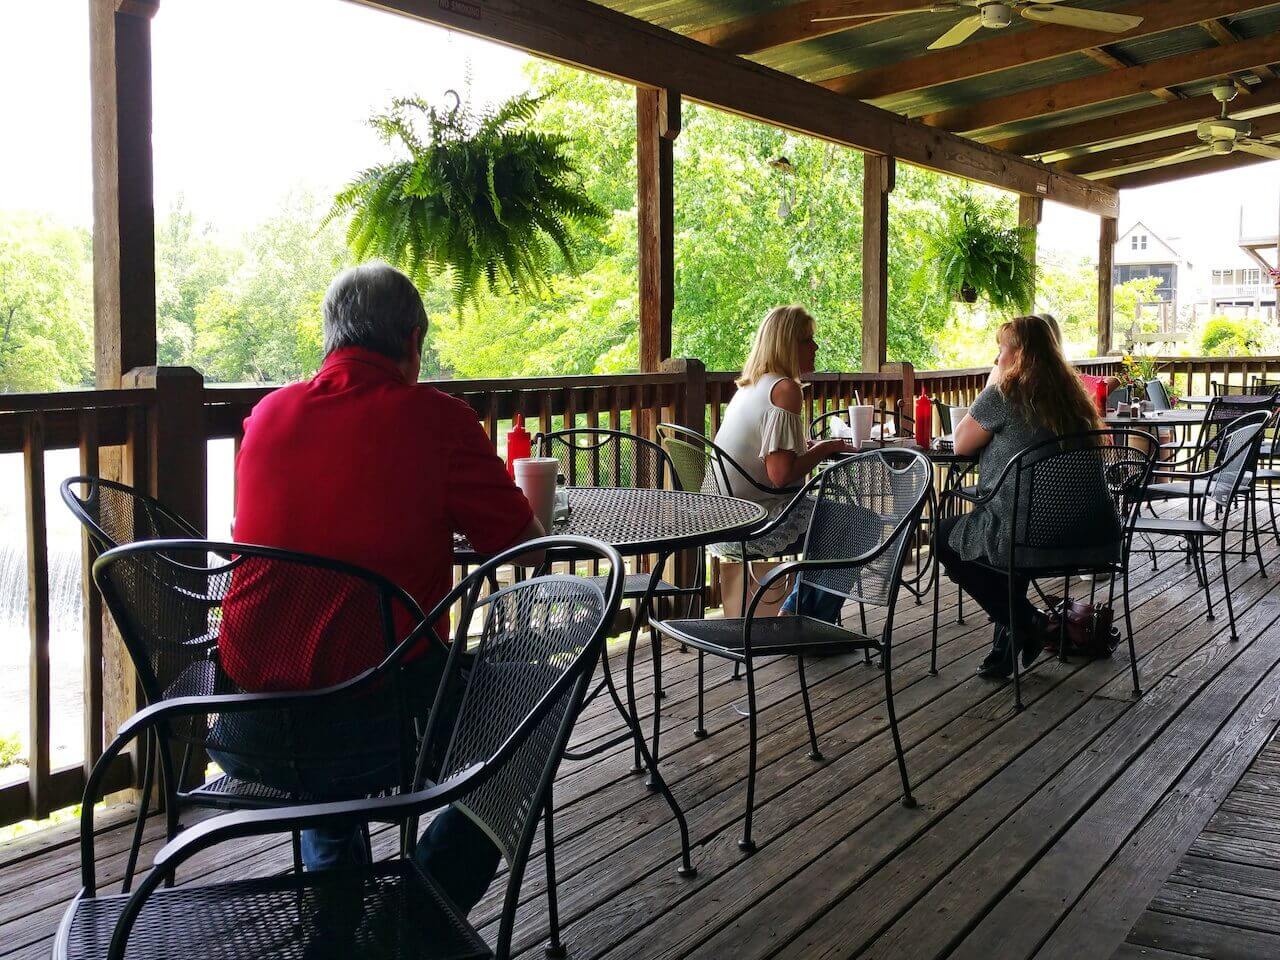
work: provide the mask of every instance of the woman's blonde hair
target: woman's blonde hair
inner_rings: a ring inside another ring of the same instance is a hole
[[[998,337],[1002,345],[1016,351],[1016,360],[1001,374],[1000,391],[1013,407],[1030,423],[1044,427],[1058,436],[1103,428],[1094,405],[1074,369],[1064,358],[1054,327],[1045,316],[1032,315],[1015,318],[999,327]]]
[[[776,374],[798,381],[800,377],[799,347],[802,340],[813,336],[816,324],[814,319],[801,305],[778,306],[769,311],[761,323],[755,335],[750,353],[736,382],[739,387],[749,386],[768,374]]]

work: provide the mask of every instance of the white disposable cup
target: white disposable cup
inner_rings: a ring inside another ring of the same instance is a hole
[[[950,411],[952,433],[957,428],[959,424],[969,412],[969,406],[951,406]]]
[[[556,458],[533,457],[516,459],[514,463],[514,481],[524,494],[534,514],[542,524],[544,531],[551,531],[559,463]]]
[[[850,436],[850,443],[855,449],[860,448],[863,442],[870,439],[874,416],[874,408],[870,405],[855,405],[849,407],[849,415],[851,431]]]

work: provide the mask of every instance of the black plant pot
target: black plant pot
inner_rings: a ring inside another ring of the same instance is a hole
[[[971,304],[975,303],[978,297],[977,291],[971,284],[963,283],[960,289],[960,297],[966,303]]]

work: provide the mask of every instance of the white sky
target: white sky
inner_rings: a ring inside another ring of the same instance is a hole
[[[528,57],[506,48],[338,0],[163,0],[153,26],[155,196],[160,215],[180,192],[197,215],[230,230],[246,226],[273,212],[281,197],[299,180],[327,193],[383,155],[381,145],[364,121],[396,95],[422,95],[441,102],[447,88],[462,89],[469,62],[475,100],[497,100],[524,87],[520,69]],[[0,208],[45,210],[87,226],[91,218],[90,130],[86,0],[0,0]]]
[[[154,132],[157,212],[162,215],[180,192],[197,215],[226,230],[239,230],[272,213],[285,193],[300,181],[326,194],[384,153],[364,120],[396,95],[420,94],[438,100],[450,86],[461,88],[469,64],[477,101],[496,100],[522,88],[524,54],[338,0],[163,0],[153,28]],[[87,0],[0,0],[0,208],[41,210],[86,226],[91,221]],[[1268,227],[1276,221],[1280,190],[1280,162],[1124,193],[1120,229],[1141,218],[1159,235],[1179,237],[1183,253],[1194,261],[1223,248],[1234,250],[1240,205],[1249,206],[1248,219]],[[1040,246],[1096,257],[1097,219],[1048,203],[1041,229]]]

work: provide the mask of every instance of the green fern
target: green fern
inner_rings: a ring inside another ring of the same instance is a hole
[[[942,295],[958,299],[964,287],[969,287],[985,298],[999,311],[1030,311],[1035,293],[1034,260],[1028,256],[1032,235],[1030,228],[1005,226],[1002,221],[1012,212],[998,206],[990,210],[970,195],[960,195],[948,204],[944,218],[929,235],[927,255],[920,268],[929,274]]]
[[[379,257],[404,270],[420,286],[438,272],[449,271],[455,309],[474,303],[482,289],[504,287],[514,292],[541,292],[556,267],[555,254],[572,270],[575,266],[570,232],[574,226],[593,226],[606,212],[583,190],[577,170],[564,153],[566,137],[529,130],[542,99],[520,95],[479,116],[467,109],[441,110],[418,98],[397,98],[386,113],[375,115],[369,122],[387,143],[400,143],[410,158],[363,170],[337,194],[325,222],[350,214],[347,242],[357,259]],[[422,122],[426,131],[420,136],[414,121]]]

